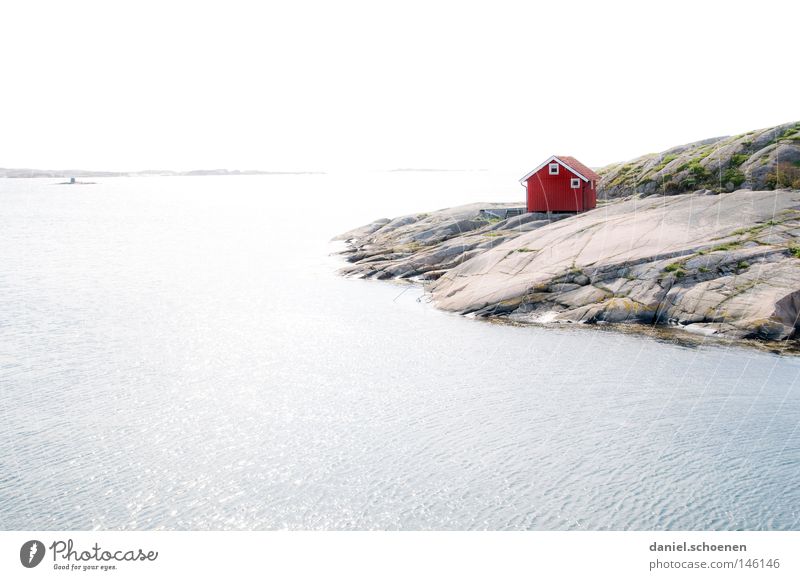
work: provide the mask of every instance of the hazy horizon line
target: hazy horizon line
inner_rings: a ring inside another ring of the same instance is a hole
[[[205,168],[183,170],[167,169],[121,170],[91,169],[48,169],[29,167],[18,167],[12,168],[0,167],[0,178],[57,178],[80,177],[124,177],[147,176],[203,176],[268,175],[321,175],[343,171],[352,171],[353,168],[337,170],[284,170]],[[396,167],[392,168],[363,168],[362,171],[380,173],[425,172],[486,172],[492,170],[487,168],[457,168],[435,167]],[[495,171],[512,170],[494,168]]]

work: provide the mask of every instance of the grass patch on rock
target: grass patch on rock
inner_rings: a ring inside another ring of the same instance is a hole
[[[749,155],[745,154],[733,154],[730,159],[730,167],[738,167],[742,165],[748,158],[749,160]]]
[[[746,179],[746,178],[743,172],[736,168],[730,167],[724,173],[722,177],[722,182],[726,184],[731,183],[737,189]]]
[[[677,278],[681,278],[687,275],[687,271],[685,270],[683,262],[675,262],[667,265],[663,271],[674,274]]]
[[[715,246],[710,249],[711,252],[720,251],[729,251],[737,249],[741,247],[743,243],[739,241],[734,242],[730,242],[722,244]]]

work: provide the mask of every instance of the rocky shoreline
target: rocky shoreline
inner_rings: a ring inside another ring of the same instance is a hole
[[[436,307],[448,311],[517,324],[606,324],[663,328],[689,335],[747,341],[752,339],[773,345],[795,345],[800,331],[800,190],[753,191],[742,189],[725,194],[704,190],[673,196],[637,196],[605,202],[596,209],[576,216],[528,213],[502,220],[481,209],[497,213],[520,204],[475,204],[377,221],[336,237],[347,243],[342,255],[348,263],[341,271],[343,275],[362,278],[405,280],[423,284]]]

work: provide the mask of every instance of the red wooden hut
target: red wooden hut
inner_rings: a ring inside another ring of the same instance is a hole
[[[522,178],[520,182],[527,190],[527,212],[582,212],[596,207],[596,188],[599,177],[596,173],[573,157],[553,155]]]

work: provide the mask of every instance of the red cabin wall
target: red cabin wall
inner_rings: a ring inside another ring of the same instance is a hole
[[[585,211],[596,207],[596,185],[593,181],[585,182],[581,179],[579,189],[570,188],[570,180],[576,176],[562,165],[559,165],[559,175],[549,175],[549,162],[537,172],[528,178],[526,183],[527,197],[527,211],[532,212],[576,212]]]

